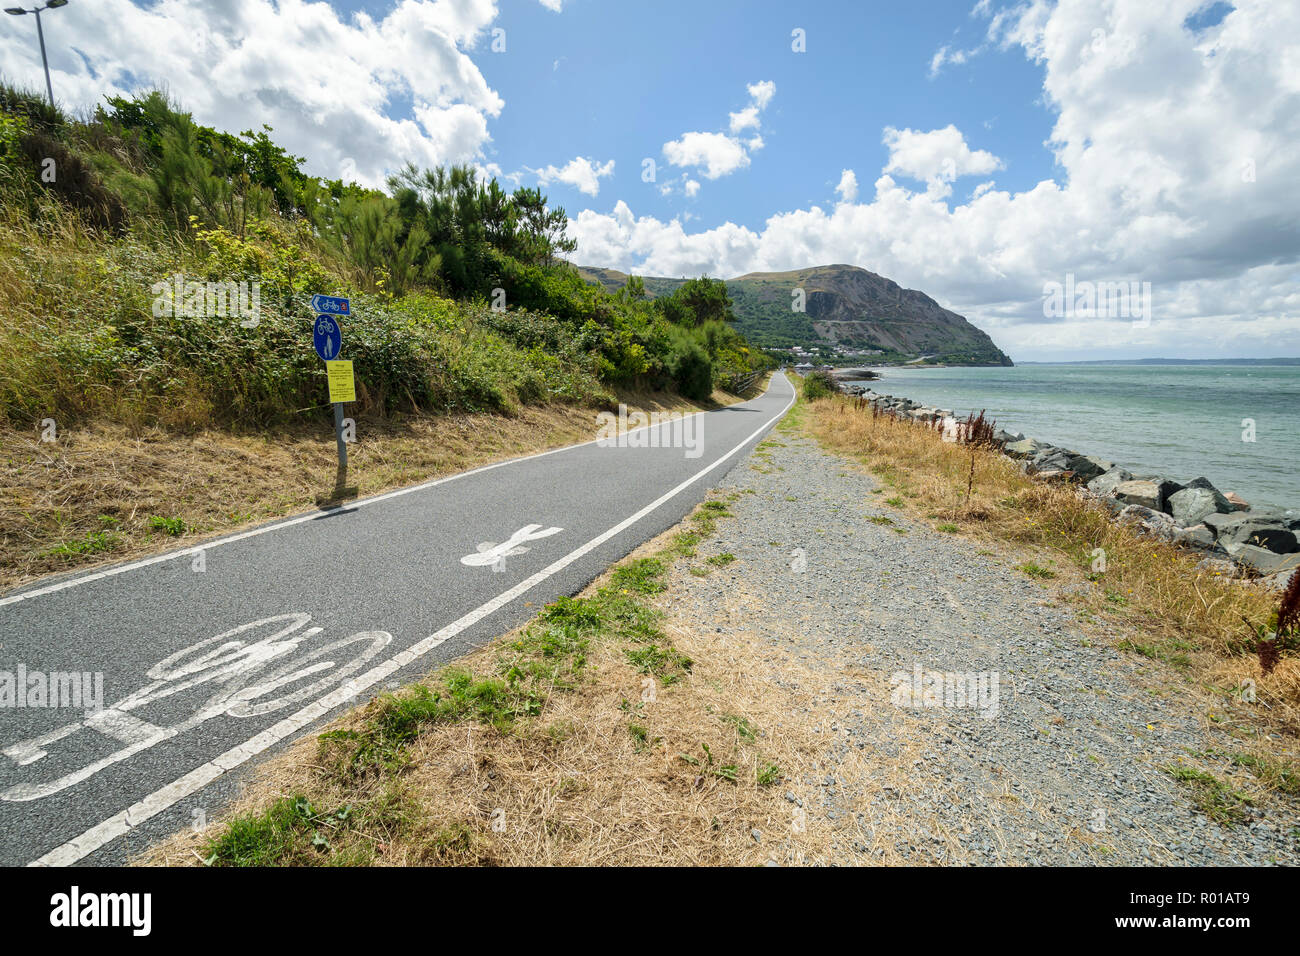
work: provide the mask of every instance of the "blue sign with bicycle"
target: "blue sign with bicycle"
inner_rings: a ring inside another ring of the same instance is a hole
[[[335,319],[328,315],[318,315],[313,326],[313,336],[315,351],[322,360],[329,361],[337,359],[341,351],[341,328]]]
[[[314,312],[318,313],[346,315],[350,313],[349,300],[345,298],[316,294],[311,298],[311,307]]]

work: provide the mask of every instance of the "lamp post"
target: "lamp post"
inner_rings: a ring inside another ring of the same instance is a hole
[[[31,13],[35,15],[38,31],[38,36],[47,87],[47,93],[50,105],[54,106],[54,101],[46,51],[40,17],[40,13],[44,10],[61,8],[67,4],[69,0],[48,0],[44,5],[30,10],[19,7],[6,8],[4,12],[16,16]]]

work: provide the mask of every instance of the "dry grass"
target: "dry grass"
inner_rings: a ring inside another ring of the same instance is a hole
[[[993,451],[943,441],[935,430],[888,416],[875,416],[845,399],[827,399],[808,406],[807,427],[824,446],[860,461],[886,486],[885,501],[962,534],[1034,550],[1036,559],[1021,566],[1029,573],[1058,574],[1087,613],[1135,627],[1139,634],[1126,648],[1169,662],[1220,698],[1218,720],[1238,721],[1253,728],[1251,735],[1266,731],[1284,734],[1291,751],[1300,732],[1300,659],[1287,656],[1272,673],[1264,675],[1254,652],[1256,637],[1242,619],[1262,629],[1270,627],[1278,599],[1251,584],[1196,567],[1198,555],[1137,534],[1133,527],[1114,522],[1107,511],[1071,486],[1034,480],[1023,473],[1015,462]],[[1243,701],[1242,687],[1254,686],[1255,702]],[[1104,550],[1105,570],[1093,570],[1099,549]]]
[[[0,592],[46,575],[144,556],[336,501],[337,458],[332,433],[327,427],[247,436],[214,429],[193,433],[106,423],[58,430],[56,442],[42,441],[40,431],[0,430]],[[511,457],[592,439],[597,429],[595,410],[558,406],[524,407],[514,416],[483,414],[413,418],[400,422],[358,421],[357,442],[349,447],[348,497],[370,495]],[[701,407],[671,393],[623,392],[618,397],[631,407],[651,411],[694,411]],[[717,391],[713,405],[725,405],[739,399]]]

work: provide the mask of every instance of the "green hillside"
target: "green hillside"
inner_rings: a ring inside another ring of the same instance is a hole
[[[923,358],[936,363],[976,365],[1008,365],[1011,360],[994,344],[990,337],[963,317],[945,309],[919,291],[902,289],[896,283],[863,269],[847,265],[831,265],[777,273],[754,273],[725,281],[733,303],[738,330],[758,346],[768,349],[818,349],[824,358],[838,354],[844,362],[861,359],[851,353],[871,351],[870,361],[901,362]],[[579,266],[580,275],[614,293],[625,286],[629,276],[615,270]],[[642,279],[648,295],[671,295],[685,280],[656,277]],[[796,310],[797,290],[802,290],[803,311]]]

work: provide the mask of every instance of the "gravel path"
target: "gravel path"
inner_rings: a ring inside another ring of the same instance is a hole
[[[820,817],[832,828],[830,863],[1109,864],[1295,864],[1300,833],[1293,810],[1279,797],[1250,810],[1249,821],[1225,829],[1196,809],[1190,788],[1159,769],[1216,745],[1183,695],[1164,692],[1181,681],[1153,662],[1113,649],[1114,636],[1079,621],[1060,594],[1013,567],[1022,560],[908,520],[884,504],[875,479],[792,432],[784,431],[733,471],[720,491],[741,494],[697,559],[730,552],[737,560],[700,578],[682,571],[662,603],[675,619],[698,632],[724,632],[752,639],[754,667],[770,669],[770,682],[793,701],[789,726],[768,729],[776,733],[816,733],[819,773],[781,784],[795,819]],[[925,672],[997,674],[996,713],[961,706],[901,707],[891,700],[892,676]],[[757,833],[777,863],[800,862],[781,832]]]

